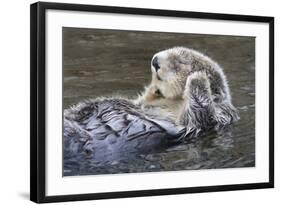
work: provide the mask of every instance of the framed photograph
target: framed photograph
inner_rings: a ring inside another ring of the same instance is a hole
[[[30,197],[35,203],[116,198],[251,189],[274,188],[274,18],[270,17],[163,10],[39,2],[31,5],[31,140]]]

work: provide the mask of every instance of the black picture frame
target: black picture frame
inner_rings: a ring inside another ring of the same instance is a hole
[[[30,10],[30,103],[30,193],[30,200],[39,203],[84,200],[91,200],[117,198],[161,195],[180,194],[204,192],[239,190],[251,189],[270,188],[274,188],[274,18],[262,16],[236,15],[210,13],[179,11],[136,8],[115,7],[75,4],[55,3],[39,2],[31,5]],[[269,181],[261,183],[235,184],[213,186],[178,188],[151,190],[129,191],[119,192],[97,193],[51,196],[46,196],[45,188],[46,186],[46,167],[45,163],[46,139],[45,133],[46,133],[45,121],[46,111],[46,95],[45,91],[46,87],[45,74],[46,74],[45,61],[45,38],[46,32],[45,28],[46,22],[46,9],[74,11],[98,12],[105,13],[114,13],[159,16],[204,19],[226,20],[233,21],[261,22],[269,24],[269,103]]]

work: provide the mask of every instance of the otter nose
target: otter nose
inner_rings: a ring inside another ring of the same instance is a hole
[[[159,63],[158,65],[158,60],[157,56],[155,56],[152,61],[152,64],[156,71],[157,72],[160,68]]]

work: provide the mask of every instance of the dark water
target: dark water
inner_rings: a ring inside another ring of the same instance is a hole
[[[250,167],[255,166],[255,37],[249,37],[185,34],[121,31],[86,29],[63,28],[64,47],[64,109],[84,99],[106,96],[118,95],[130,97],[135,97],[151,79],[150,66],[150,60],[155,52],[175,46],[183,46],[195,49],[211,57],[222,66],[228,79],[234,104],[240,112],[240,121],[224,132],[209,134],[193,142],[159,149],[149,153],[139,153],[124,160],[114,160],[107,166],[100,166],[101,162],[83,158],[65,166],[64,175],[73,175],[157,171],[221,168]]]

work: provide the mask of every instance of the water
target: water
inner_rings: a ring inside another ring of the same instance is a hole
[[[233,103],[239,110],[241,119],[227,130],[220,133],[210,133],[192,142],[168,147],[163,147],[148,153],[137,153],[121,160],[116,159],[105,165],[100,161],[95,161],[86,158],[76,159],[64,166],[64,175],[77,175],[158,171],[186,170],[220,168],[255,167],[255,37],[249,37],[208,35],[143,32],[102,30],[92,29],[85,29],[63,28],[64,46],[64,61],[63,68],[64,76],[63,81],[64,109],[84,99],[116,95],[120,96],[135,97],[151,80],[150,63],[153,53],[175,46],[185,46],[202,52],[214,59],[223,67],[228,80],[232,95]]]

